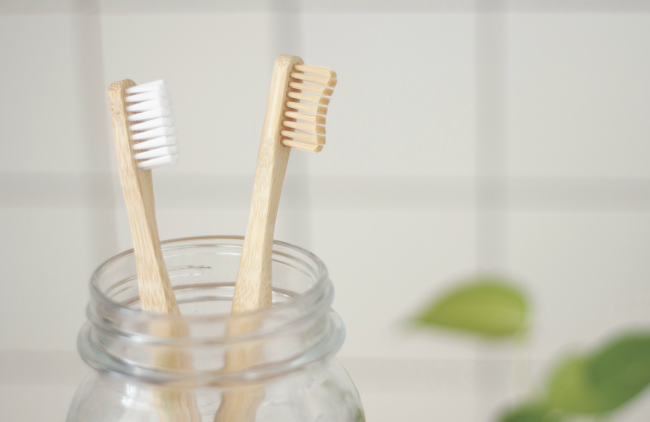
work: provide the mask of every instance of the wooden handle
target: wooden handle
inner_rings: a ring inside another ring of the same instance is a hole
[[[275,61],[257,165],[250,216],[235,286],[232,313],[245,313],[270,307],[272,303],[272,289],[271,272],[273,239],[278,207],[284,178],[291,148],[283,146],[281,142],[282,121],[287,119],[285,115],[288,92],[299,92],[289,86],[293,65],[304,63],[299,57],[283,55]]]
[[[151,170],[143,170],[137,167],[131,147],[130,134],[127,119],[128,114],[125,109],[125,90],[130,87],[136,85],[132,80],[125,80],[111,84],[108,90],[108,95],[121,182],[132,232],[137,270],[141,309],[149,312],[180,314],[178,306],[163,258],[157,227]]]

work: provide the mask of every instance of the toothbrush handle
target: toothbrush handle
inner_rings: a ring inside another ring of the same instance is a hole
[[[284,116],[289,91],[297,91],[289,87],[293,65],[304,63],[299,57],[283,55],[275,61],[257,164],[251,209],[249,220],[236,282],[232,311],[234,313],[246,313],[271,307],[272,303],[272,250],[275,225],[282,187],[291,148],[282,145],[281,141],[282,121],[288,119]]]

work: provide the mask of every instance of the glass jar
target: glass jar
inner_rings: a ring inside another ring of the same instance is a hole
[[[273,308],[263,311],[234,317],[229,314],[243,241],[242,237],[216,236],[165,241],[162,246],[165,260],[181,311],[182,316],[152,314],[139,310],[137,279],[133,251],[127,251],[108,260],[95,271],[90,282],[91,298],[87,309],[88,321],[81,330],[78,339],[78,348],[82,357],[93,369],[78,388],[68,413],[67,422],[159,421],[172,422],[247,422],[252,421],[313,422],[356,422],[365,420],[359,396],[350,377],[334,357],[344,341],[345,331],[341,318],[330,308],[333,297],[333,287],[323,262],[309,251],[281,242],[275,242],[273,253]],[[246,365],[237,367],[228,364],[229,356],[243,352],[256,357]],[[233,323],[255,328],[243,334],[228,335]],[[171,337],[160,335],[160,327],[176,327],[176,334]]]

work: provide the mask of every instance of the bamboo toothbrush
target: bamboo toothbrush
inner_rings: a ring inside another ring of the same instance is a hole
[[[132,80],[124,80],[108,86],[108,95],[121,182],[127,208],[134,244],[141,309],[150,312],[181,315],[163,258],[157,227],[151,169],[162,166],[176,163],[179,157],[171,108],[171,101],[164,82],[160,80],[137,86]],[[157,387],[154,391],[155,402],[161,421],[176,422],[199,422],[201,417],[192,394]],[[153,358],[155,366],[171,369],[179,369],[191,365],[189,357],[171,350],[158,350]],[[186,327],[179,323],[163,323],[152,324],[152,334],[167,337],[187,336]]]
[[[325,116],[329,99],[337,82],[336,73],[327,68],[304,65],[302,59],[294,56],[282,55],[275,61],[257,165],[250,216],[235,287],[232,310],[234,314],[246,313],[270,307],[272,303],[272,288],[271,273],[273,238],[281,191],[291,149],[315,153],[320,152],[325,144]]]
[[[275,61],[258,157],[250,216],[235,286],[232,314],[244,314],[272,307],[272,253],[274,230],[283,182],[291,149],[314,153],[321,152],[325,143],[325,116],[329,99],[337,82],[336,73],[327,68],[305,65],[300,57],[282,55]],[[223,393],[221,404],[215,418],[215,422],[249,422],[254,421],[257,408],[264,396],[263,387],[255,385],[233,389]],[[261,344],[253,344],[246,347],[233,348],[226,354],[225,371],[242,370],[255,364],[261,356]],[[254,330],[263,323],[260,318],[248,318],[231,323],[228,328],[228,334],[235,335]]]
[[[133,238],[137,269],[141,309],[149,312],[181,314],[176,300],[163,259],[157,227],[151,169],[155,167],[176,162],[178,158],[173,119],[171,113],[169,97],[162,80],[138,86],[133,81],[125,80],[113,84],[108,88],[110,105],[120,176]],[[143,152],[135,153],[153,145],[155,148]]]

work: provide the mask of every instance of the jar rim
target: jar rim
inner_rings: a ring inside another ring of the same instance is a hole
[[[128,307],[112,299],[99,288],[98,284],[101,275],[104,270],[119,261],[133,254],[135,250],[132,248],[116,255],[103,262],[93,273],[90,280],[90,291],[92,298],[96,300],[102,305],[113,311],[125,316],[137,318],[142,317],[149,319],[170,320],[182,318],[186,321],[199,323],[207,321],[216,322],[236,319],[240,316],[227,313],[218,313],[195,315],[185,315],[181,316],[170,314],[163,314],[145,311]],[[279,246],[284,247],[304,255],[313,262],[315,269],[314,273],[315,283],[310,289],[299,295],[294,296],[290,302],[275,304],[272,308],[250,312],[240,317],[247,318],[258,316],[263,317],[288,307],[300,307],[310,304],[329,287],[329,275],[327,267],[319,257],[304,248],[274,239],[273,244]],[[177,249],[174,245],[183,242],[215,240],[228,240],[243,241],[246,237],[237,235],[210,235],[202,236],[178,238],[161,241],[162,251]],[[273,249],[273,255],[281,253]]]
[[[290,267],[308,277],[310,281],[305,290],[296,290],[290,300],[277,302],[269,309],[237,315],[220,312],[178,315],[152,313],[128,306],[136,302],[121,303],[110,296],[111,289],[103,288],[102,281],[113,267],[125,263],[133,264],[133,249],[121,253],[103,262],[92,275],[90,284],[91,298],[87,309],[88,321],[79,333],[78,348],[83,359],[93,368],[115,374],[168,385],[199,384],[231,384],[255,382],[299,369],[331,357],[339,350],[345,337],[345,328],[339,316],[330,308],[333,297],[333,287],[324,262],[311,252],[285,242],[274,241],[272,256],[274,262]],[[161,242],[165,257],[190,256],[204,248],[208,251],[228,255],[241,255],[244,237],[223,235],[179,238]],[[239,371],[223,372],[220,359],[230,347],[253,344],[262,341],[285,341],[287,345],[281,352],[270,355],[267,360]],[[169,348],[190,353],[208,353],[208,361],[195,370],[172,370],[157,368],[151,364],[149,351]],[[219,328],[214,335],[191,337],[159,336],[147,331],[153,322],[173,323],[182,319],[184,326],[207,324]],[[234,322],[258,318],[275,322],[253,331],[227,335],[223,328]],[[128,276],[122,280],[137,284],[137,278],[130,266]],[[238,251],[232,254],[228,248]]]

